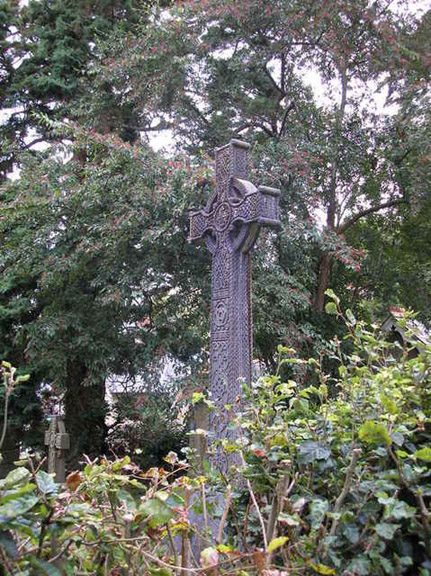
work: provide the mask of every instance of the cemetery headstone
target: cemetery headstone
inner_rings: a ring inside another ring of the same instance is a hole
[[[235,432],[227,429],[234,412],[236,403],[241,394],[242,382],[250,383],[252,366],[251,257],[250,253],[263,226],[279,227],[279,190],[265,186],[255,187],[248,179],[248,144],[238,140],[232,140],[229,144],[216,151],[216,188],[206,207],[190,214],[190,241],[203,239],[212,256],[212,288],[210,330],[210,382],[209,389],[217,409],[209,416],[209,430],[218,439],[233,439]],[[218,449],[213,461],[221,472],[226,472],[230,464]],[[232,407],[226,411],[225,405]]]
[[[56,481],[59,483],[65,483],[65,466],[66,452],[70,447],[70,438],[68,433],[66,433],[64,422],[61,418],[53,415],[49,428],[45,433],[45,444],[48,448],[48,473],[54,473]]]

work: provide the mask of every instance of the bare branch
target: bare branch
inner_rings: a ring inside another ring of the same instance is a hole
[[[337,229],[337,233],[343,233],[360,219],[370,214],[375,213],[387,208],[400,205],[406,203],[406,200],[403,198],[399,198],[381,204],[375,205],[367,209],[362,210],[353,216]]]
[[[282,137],[286,127],[287,120],[289,113],[293,110],[295,106],[293,102],[287,106],[287,107],[284,113],[282,123],[279,132],[279,137]]]
[[[353,449],[351,461],[347,469],[346,473],[345,480],[342,491],[336,500],[333,511],[334,515],[339,513],[350,490],[351,483],[353,474],[357,461],[361,454],[361,449]],[[335,534],[338,521],[336,517],[333,517],[331,528],[329,533],[331,537]]]
[[[268,69],[266,65],[268,63],[265,63],[263,67],[263,71],[270,81],[271,84],[280,95],[284,98],[286,95],[285,91],[279,86]]]

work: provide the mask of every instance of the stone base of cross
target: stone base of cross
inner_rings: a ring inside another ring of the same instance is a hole
[[[241,382],[250,383],[252,368],[251,259],[250,253],[263,226],[279,227],[279,190],[265,186],[256,187],[247,180],[248,170],[248,144],[232,139],[230,143],[216,152],[216,190],[204,208],[190,214],[190,241],[203,239],[212,256],[211,338],[210,347],[210,392],[217,409],[215,413],[210,415],[209,430],[218,439],[233,439],[236,433],[227,429],[235,411],[235,407],[241,395]],[[235,457],[228,458],[219,449],[213,460],[219,470],[225,474],[235,461]]]
[[[66,468],[65,463],[66,455],[66,451],[70,449],[70,438],[68,433],[66,433],[64,422],[61,418],[53,415],[49,428],[45,433],[45,444],[48,448],[48,473],[54,473],[56,482],[61,483],[65,483],[65,472]]]

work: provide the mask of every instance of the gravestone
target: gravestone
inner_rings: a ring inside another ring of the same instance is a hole
[[[65,483],[65,464],[66,452],[70,447],[70,441],[69,434],[66,433],[64,422],[59,416],[52,416],[51,422],[49,428],[45,433],[45,443],[48,447],[48,473],[54,473],[56,482],[61,483]]]
[[[256,187],[247,180],[249,144],[232,139],[229,144],[216,151],[216,189],[205,208],[190,214],[190,241],[203,239],[212,256],[212,288],[210,330],[210,383],[209,388],[216,410],[209,416],[209,431],[218,439],[234,439],[235,432],[227,429],[235,410],[235,406],[241,395],[242,382],[250,383],[252,367],[251,252],[262,226],[279,227],[279,190],[265,186]],[[214,463],[220,471],[226,473],[231,463],[223,455],[220,449],[214,456]],[[229,410],[224,409],[226,405],[232,406]]]

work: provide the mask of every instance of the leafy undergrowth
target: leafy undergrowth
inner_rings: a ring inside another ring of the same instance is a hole
[[[352,352],[345,355],[343,343],[335,339],[325,354],[340,364],[337,378],[330,377],[322,369],[325,359],[299,360],[291,349],[280,347],[280,374],[264,377],[245,390],[241,412],[231,424],[237,440],[212,442],[213,449],[221,447],[229,465],[229,475],[224,477],[204,465],[204,475],[184,474],[190,467],[171,452],[166,459],[166,466],[142,472],[128,459],[88,462],[82,471],[69,474],[66,486],[56,485],[50,476],[30,462],[12,471],[1,486],[0,525],[0,550],[3,574],[91,575],[187,575],[191,574],[284,576],[291,575],[431,575],[431,348],[415,343],[405,349],[386,343],[347,311],[346,320]],[[286,367],[304,363],[313,384],[305,388],[280,375]],[[336,296],[329,294],[332,299],[326,311],[342,316]],[[421,347],[419,356],[411,351]]]

